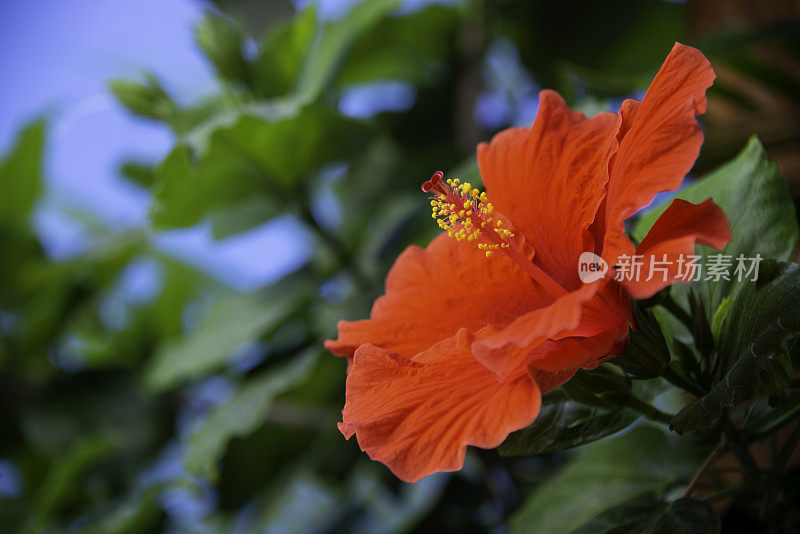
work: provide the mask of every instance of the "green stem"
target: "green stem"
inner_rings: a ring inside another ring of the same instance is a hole
[[[728,418],[725,414],[724,423],[726,427],[724,431],[725,438],[732,452],[744,469],[745,478],[754,478],[760,472],[760,468],[750,452],[748,447],[743,440],[739,431]]]
[[[792,395],[789,401],[795,403],[790,409],[781,411],[777,417],[775,417],[776,411],[771,412],[766,418],[766,421],[762,423],[763,419],[753,424],[751,428],[757,428],[757,430],[751,430],[745,434],[745,441],[749,443],[758,441],[774,433],[779,428],[788,423],[800,414],[800,399]]]
[[[773,470],[777,476],[781,475],[793,452],[800,441],[800,422],[795,427],[791,435],[787,439],[776,458],[773,466]]]
[[[693,476],[684,493],[682,498],[689,498],[696,488],[702,476],[713,463],[716,458],[722,453],[725,447],[724,437],[711,452],[700,467]]]

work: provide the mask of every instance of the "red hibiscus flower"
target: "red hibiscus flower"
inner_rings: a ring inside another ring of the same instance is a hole
[[[692,254],[696,241],[720,249],[732,238],[725,214],[710,199],[698,205],[675,200],[637,248],[624,233],[624,221],[651,201],[657,193],[677,189],[698,155],[703,136],[695,117],[706,110],[705,92],[715,78],[710,64],[698,50],[676,43],[642,101],[625,100],[619,114],[605,113],[590,119],[568,108],[557,92],[542,90],[538,115],[532,128],[510,128],[477,148],[478,164],[487,191],[483,194],[456,180],[444,180],[439,172],[422,187],[432,195],[433,214],[445,231],[426,248],[410,247],[401,254],[386,279],[386,293],[376,301],[369,320],[339,323],[339,338],[325,343],[337,355],[351,357],[341,431],[348,440],[355,433],[361,448],[405,481],[416,481],[432,472],[457,470],[462,466],[467,445],[496,448],[511,432],[532,424],[540,410],[541,394],[568,380],[580,367],[593,368],[606,358],[624,352],[628,327],[633,324],[631,298],[646,298],[680,278],[676,262],[657,276],[647,277],[650,264]],[[598,255],[613,267],[626,258],[642,256],[641,276],[616,278],[614,270],[585,284],[579,275],[579,260],[585,251]]]

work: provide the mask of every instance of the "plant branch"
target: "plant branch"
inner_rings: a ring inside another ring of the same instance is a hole
[[[725,448],[725,442],[723,437],[715,448],[711,452],[700,467],[695,473],[688,485],[683,495],[683,498],[689,498],[696,488],[702,476],[722,452]]]
[[[773,469],[777,476],[780,476],[798,444],[800,441],[800,422],[795,427],[790,436],[789,436],[775,459]]]

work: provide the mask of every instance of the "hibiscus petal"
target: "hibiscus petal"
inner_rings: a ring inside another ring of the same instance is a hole
[[[528,368],[529,375],[537,384],[542,395],[547,393],[571,379],[577,371],[577,367],[569,370],[552,372],[539,370],[532,366]]]
[[[676,43],[647,91],[640,105],[631,100],[624,101],[620,114],[623,120],[620,130],[620,145],[611,164],[607,190],[605,222],[606,230],[603,257],[613,265],[621,253],[630,254],[634,248],[624,233],[624,221],[641,208],[649,204],[657,193],[677,189],[697,158],[704,137],[695,116],[706,111],[705,91],[716,78],[711,65],[701,52],[691,47]]]
[[[623,329],[616,329],[607,331],[591,337],[570,337],[557,340],[550,340],[532,352],[528,361],[530,366],[537,369],[550,372],[567,371],[573,371],[577,368],[592,364],[605,358],[620,339],[627,335],[627,327]]]
[[[540,104],[537,118],[531,128],[512,128],[497,134],[489,144],[481,143],[477,150],[478,163],[488,197],[499,212],[503,213],[526,238],[536,251],[536,263],[567,289],[574,289],[581,285],[577,275],[578,258],[582,252],[594,249],[588,228],[595,218],[608,178],[608,162],[617,145],[616,135],[620,121],[616,115],[607,113],[588,119],[581,113],[569,109],[557,93],[547,90],[540,92]]]
[[[473,342],[473,351],[475,358],[503,380],[518,370],[532,350],[548,339],[555,337],[564,332],[572,332],[578,327],[585,303],[591,299],[605,282],[601,280],[583,286],[579,289],[561,297],[548,305],[520,316],[506,328],[493,331],[487,336]]]
[[[678,261],[682,256],[686,261],[694,252],[696,242],[720,250],[733,239],[726,215],[710,198],[702,203],[696,205],[681,199],[675,199],[659,218],[637,248],[635,254],[643,256],[640,276],[624,282],[625,286],[634,298],[641,299],[649,297],[682,277],[680,270],[687,271],[684,263],[683,269]]]
[[[518,316],[549,302],[552,298],[532,281],[531,277],[508,258],[500,256],[488,258],[479,250],[441,234],[424,250],[415,246],[407,248],[396,261],[387,278],[386,293],[375,302],[370,319],[352,322],[340,321],[338,340],[326,342],[325,347],[339,356],[351,356],[361,344],[368,343],[411,357],[452,336],[463,326],[474,333],[489,324],[501,327],[510,323]]]
[[[352,367],[347,379],[346,403],[339,428],[347,439],[356,434],[360,448],[372,458],[387,465],[395,475],[407,482],[414,482],[434,472],[458,470],[462,467],[467,445],[493,449],[504,441],[509,433],[531,424],[538,414],[542,402],[538,387],[524,370],[508,381],[502,382],[472,358],[470,351],[472,336],[465,328],[446,343],[436,345],[437,359],[427,355],[425,365],[370,344],[364,345],[356,351]]]

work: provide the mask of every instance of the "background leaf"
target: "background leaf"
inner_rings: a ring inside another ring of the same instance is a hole
[[[224,452],[228,441],[234,437],[245,435],[253,430],[263,422],[276,396],[294,386],[309,374],[319,355],[319,348],[311,348],[281,368],[268,370],[244,384],[231,400],[221,406],[209,415],[208,419],[192,437],[185,462],[190,473],[212,479],[217,477],[217,464]]]
[[[44,147],[46,125],[44,121],[37,121],[30,124],[18,134],[15,144],[0,162],[0,224],[25,224],[42,189],[42,158]]]
[[[576,447],[610,436],[626,428],[638,419],[638,414],[625,409],[610,411],[592,407],[571,400],[558,390],[544,396],[540,412],[534,424],[527,428],[510,434],[498,449],[499,453],[504,456],[531,455],[545,454]]]
[[[600,513],[632,498],[650,491],[661,491],[688,478],[699,462],[687,448],[687,444],[652,427],[642,426],[617,439],[602,441],[588,446],[562,470],[539,486],[516,513],[511,520],[512,533],[531,533],[546,532],[554,534],[571,532]]]
[[[733,240],[719,253],[733,256],[735,262],[740,253],[749,259],[759,254],[764,258],[772,257],[781,260],[788,260],[798,243],[799,234],[796,212],[785,180],[780,176],[777,165],[769,158],[759,140],[753,136],[742,151],[731,161],[679,192],[677,197],[695,203],[711,198],[723,209],[731,225]],[[736,282],[734,276],[733,281],[699,282],[707,296],[706,304],[713,313]],[[664,205],[639,218],[633,233],[640,241],[655,221],[671,202],[667,201]],[[698,263],[708,264],[708,255],[718,253],[706,247],[697,247],[706,258]]]
[[[759,384],[759,370],[785,351],[784,341],[792,334],[800,331],[800,309],[797,305],[800,300],[800,269],[797,264],[783,263],[768,260],[762,263],[758,281],[742,283],[736,287],[732,295],[732,303],[722,324],[719,343],[721,356],[720,375],[710,392],[680,410],[670,427],[680,434],[708,428],[715,424],[725,408],[734,406],[754,396]],[[792,369],[784,367],[787,375]]]

